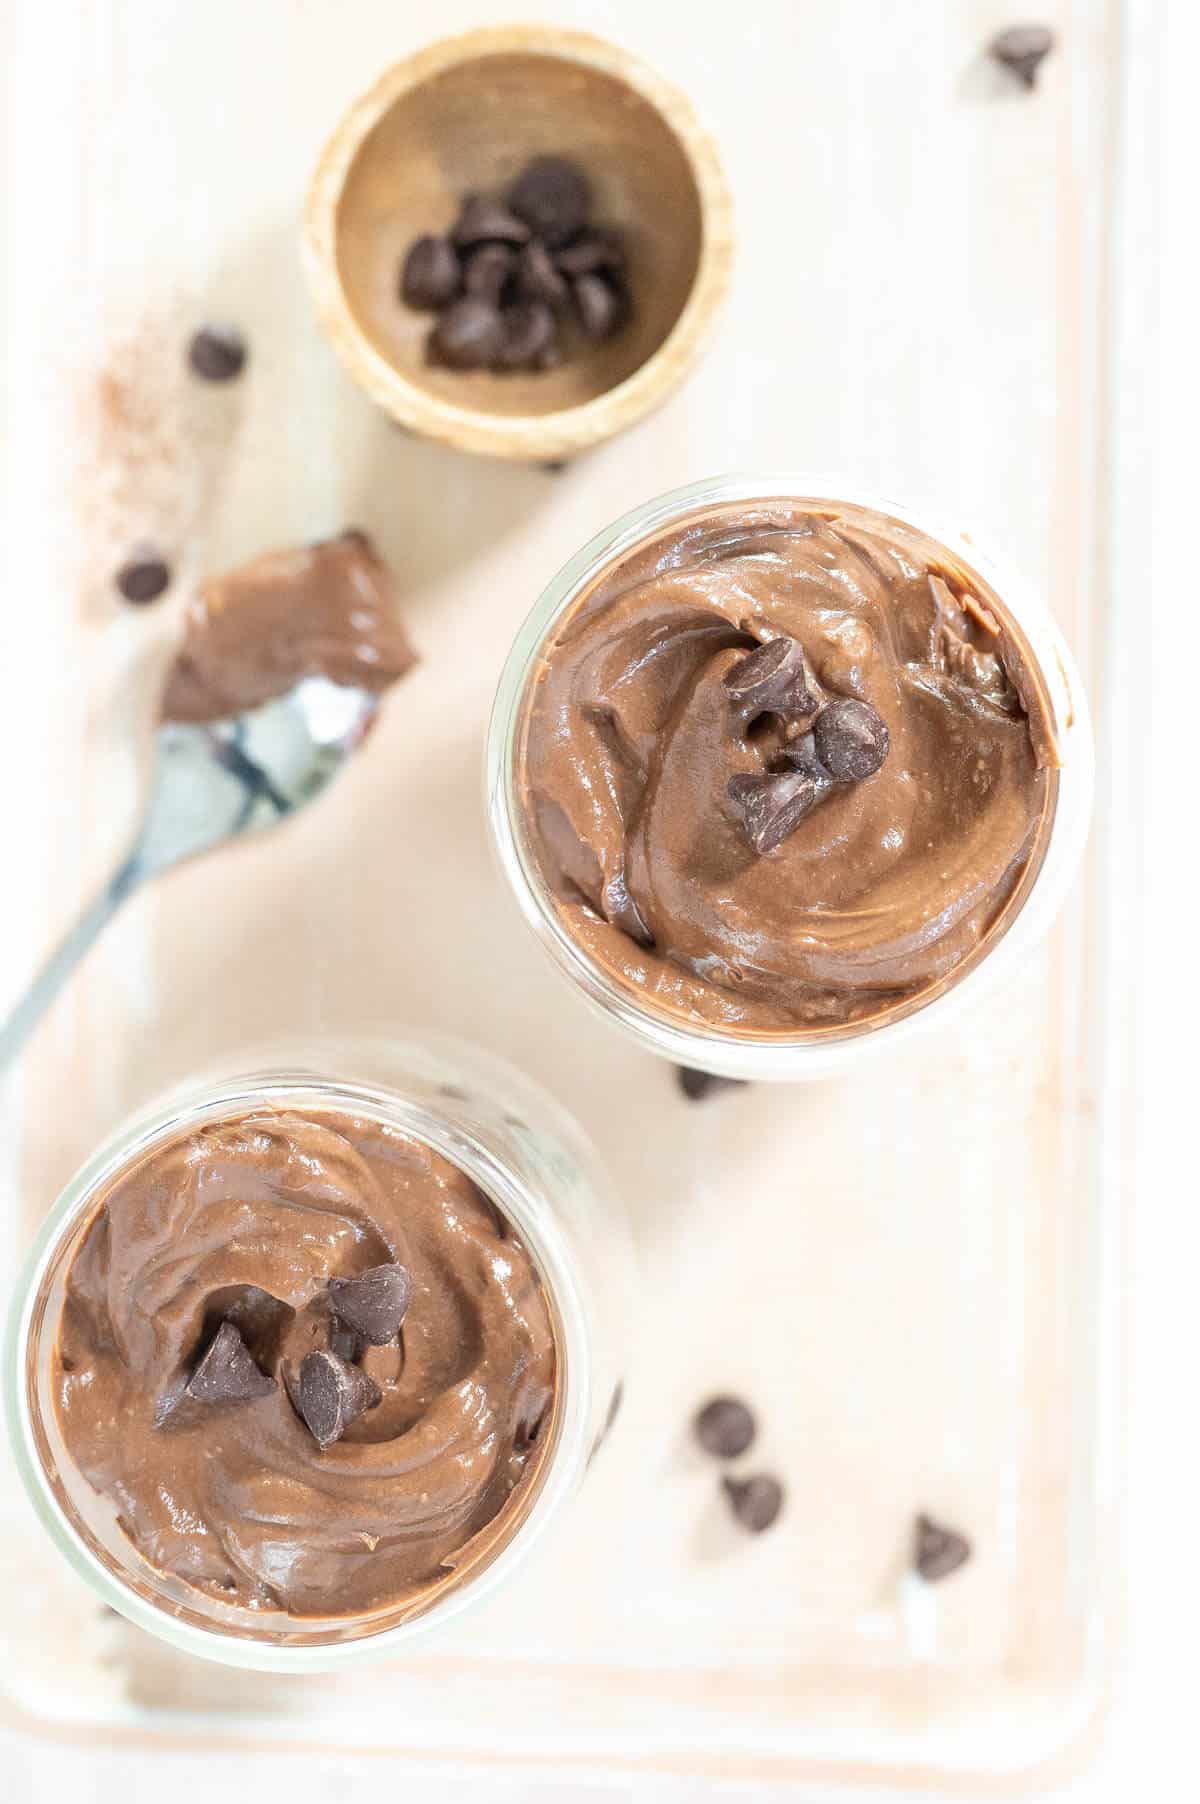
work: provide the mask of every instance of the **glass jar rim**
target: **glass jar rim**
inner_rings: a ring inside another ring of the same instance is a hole
[[[4,1342],[4,1399],[14,1460],[27,1494],[54,1544],[102,1601],[144,1630],[180,1650],[228,1666],[271,1672],[311,1673],[378,1661],[456,1618],[496,1590],[528,1556],[576,1488],[591,1455],[587,1432],[593,1401],[587,1313],[567,1244],[553,1211],[539,1211],[526,1183],[459,1122],[381,1085],[327,1078],[312,1070],[252,1070],[212,1084],[178,1086],[116,1130],[65,1186],[46,1217],[22,1268],[10,1306]],[[100,1192],[118,1172],[178,1133],[245,1108],[265,1105],[325,1110],[345,1107],[400,1130],[431,1147],[471,1178],[521,1234],[538,1268],[554,1315],[558,1362],[558,1426],[524,1518],[486,1564],[466,1582],[445,1592],[426,1610],[388,1628],[353,1639],[303,1645],[206,1628],[143,1596],[99,1558],[64,1507],[38,1452],[27,1358],[45,1283]]]
[[[592,537],[551,579],[519,629],[500,675],[489,728],[486,755],[486,802],[493,849],[525,920],[559,967],[595,1010],[632,1032],[647,1048],[679,1064],[746,1081],[793,1081],[837,1075],[874,1053],[945,1024],[1015,969],[1054,919],[1082,856],[1090,822],[1095,760],[1086,694],[1071,652],[1047,607],[1027,585],[929,507],[867,491],[851,478],[829,474],[767,472],[715,476],[665,492],[625,513]],[[529,681],[548,637],[582,592],[602,571],[673,524],[721,504],[784,501],[868,509],[917,531],[950,552],[997,593],[1028,643],[1062,755],[1055,804],[1043,856],[1021,905],[992,945],[960,975],[895,1017],[837,1035],[750,1036],[654,1008],[589,957],[568,930],[537,870],[516,785],[518,739]]]

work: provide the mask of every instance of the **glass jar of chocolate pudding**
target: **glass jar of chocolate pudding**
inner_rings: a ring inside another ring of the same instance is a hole
[[[501,863],[528,922],[582,993],[647,1046],[683,1065],[742,1080],[824,1077],[949,1018],[1014,967],[1053,919],[1083,850],[1092,798],[1092,748],[1085,697],[1071,657],[1046,607],[961,535],[885,498],[840,499],[845,487],[788,476],[712,479],[648,502],[597,536],[554,578],[519,634],[501,678],[487,750],[489,813]]]
[[[10,1314],[5,1385],[15,1459],[33,1503],[60,1549],[106,1603],[175,1647],[228,1665],[309,1672],[393,1653],[511,1580],[567,1504],[616,1416],[631,1307],[630,1243],[621,1207],[589,1143],[552,1098],[501,1062],[450,1043],[358,1040],[275,1050],[170,1095],[106,1143],[57,1200],[32,1254]]]

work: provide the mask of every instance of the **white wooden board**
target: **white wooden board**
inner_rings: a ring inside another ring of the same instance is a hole
[[[13,852],[0,999],[10,998],[127,836],[156,683],[189,584],[259,548],[362,522],[398,569],[423,666],[394,695],[361,763],[285,834],[176,873],[114,925],[8,1085],[3,1202],[9,1255],[96,1139],[149,1091],[243,1041],[396,1021],[461,1033],[504,1051],[553,1087],[599,1139],[634,1212],[647,1280],[622,1424],[558,1543],[524,1588],[402,1667],[320,1689],[186,1666],[107,1620],[56,1562],[18,1497],[3,1495],[0,1576],[38,1604],[3,1623],[8,1706],[30,1736],[375,1745],[422,1759],[723,1774],[954,1780],[1073,1761],[1101,1708],[1108,1637],[1110,1310],[1103,1265],[1117,1165],[1098,1162],[1097,1110],[1116,1088],[1102,1054],[1122,974],[1110,961],[1103,838],[1061,928],[1018,987],[917,1060],[884,1061],[855,1084],[747,1093],[689,1111],[662,1068],[590,1018],[527,937],[489,862],[479,791],[486,708],[508,641],[545,579],[598,526],[654,491],[725,468],[844,468],[869,487],[928,497],[1042,584],[1102,702],[1112,620],[1105,571],[1104,307],[1115,127],[1116,8],[1106,0],[1053,4],[1063,42],[1030,98],[978,56],[1009,10],[994,0],[756,3],[737,18],[628,0],[524,9],[617,36],[691,92],[724,151],[739,215],[733,302],[699,375],[658,416],[562,475],[486,465],[398,436],[349,385],[317,331],[299,263],[298,217],[311,164],[340,110],[388,62],[436,32],[505,18],[501,5],[289,0],[125,0],[116,7],[19,1],[4,20],[10,139],[5,290],[8,706],[2,724]],[[733,1538],[684,1433],[689,1411],[714,1386],[753,1395],[767,1424],[762,1454],[790,1480],[787,1522],[752,1547]],[[897,1585],[911,1511],[925,1502],[964,1523],[981,1556],[917,1623]],[[179,374],[185,333],[207,317],[235,319],[251,336],[252,369],[237,392],[195,391]],[[123,611],[110,599],[109,572],[126,542],[145,536],[177,554],[180,592],[160,610]],[[783,1237],[792,1258],[755,1258]]]

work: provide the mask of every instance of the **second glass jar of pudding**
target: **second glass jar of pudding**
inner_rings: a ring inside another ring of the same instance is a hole
[[[282,1672],[314,1671],[390,1655],[508,1582],[564,1511],[617,1410],[631,1314],[631,1248],[623,1211],[590,1145],[553,1098],[500,1061],[456,1044],[399,1037],[270,1049],[170,1094],[106,1143],[56,1202],[12,1302],[6,1353],[6,1400],[16,1466],[54,1542],[105,1602],[175,1648],[226,1664]]]
[[[582,993],[651,1049],[679,1063],[733,1078],[793,1080],[835,1074],[873,1050],[943,1023],[1014,969],[1053,920],[1084,849],[1091,806],[1093,759],[1086,700],[1070,652],[1046,607],[960,534],[893,500],[794,475],[711,479],[647,502],[592,539],[549,585],[517,638],[501,678],[488,743],[488,807],[499,858],[528,922]]]

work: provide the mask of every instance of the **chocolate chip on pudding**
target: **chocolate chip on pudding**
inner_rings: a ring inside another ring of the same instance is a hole
[[[1041,673],[1003,599],[954,553],[901,520],[846,503],[794,500],[735,503],[696,510],[610,561],[562,612],[534,660],[517,726],[514,783],[536,883],[580,954],[647,1011],[752,1037],[794,1037],[871,1027],[928,999],[983,958],[1026,900],[1044,856],[1056,805],[1058,755]]]
[[[520,1235],[467,1176],[427,1146],[386,1124],[328,1109],[305,1113],[265,1106],[175,1134],[120,1172],[103,1189],[69,1264],[54,1354],[55,1405],[66,1456],[96,1491],[114,1502],[125,1535],[157,1571],[235,1607],[296,1617],[351,1617],[421,1598],[502,1544],[549,1447],[558,1376],[556,1330],[536,1266]]]
[[[294,1388],[294,1400],[299,1413],[323,1452],[340,1439],[352,1422],[382,1402],[382,1391],[362,1368],[328,1350],[313,1350],[304,1356]]]

